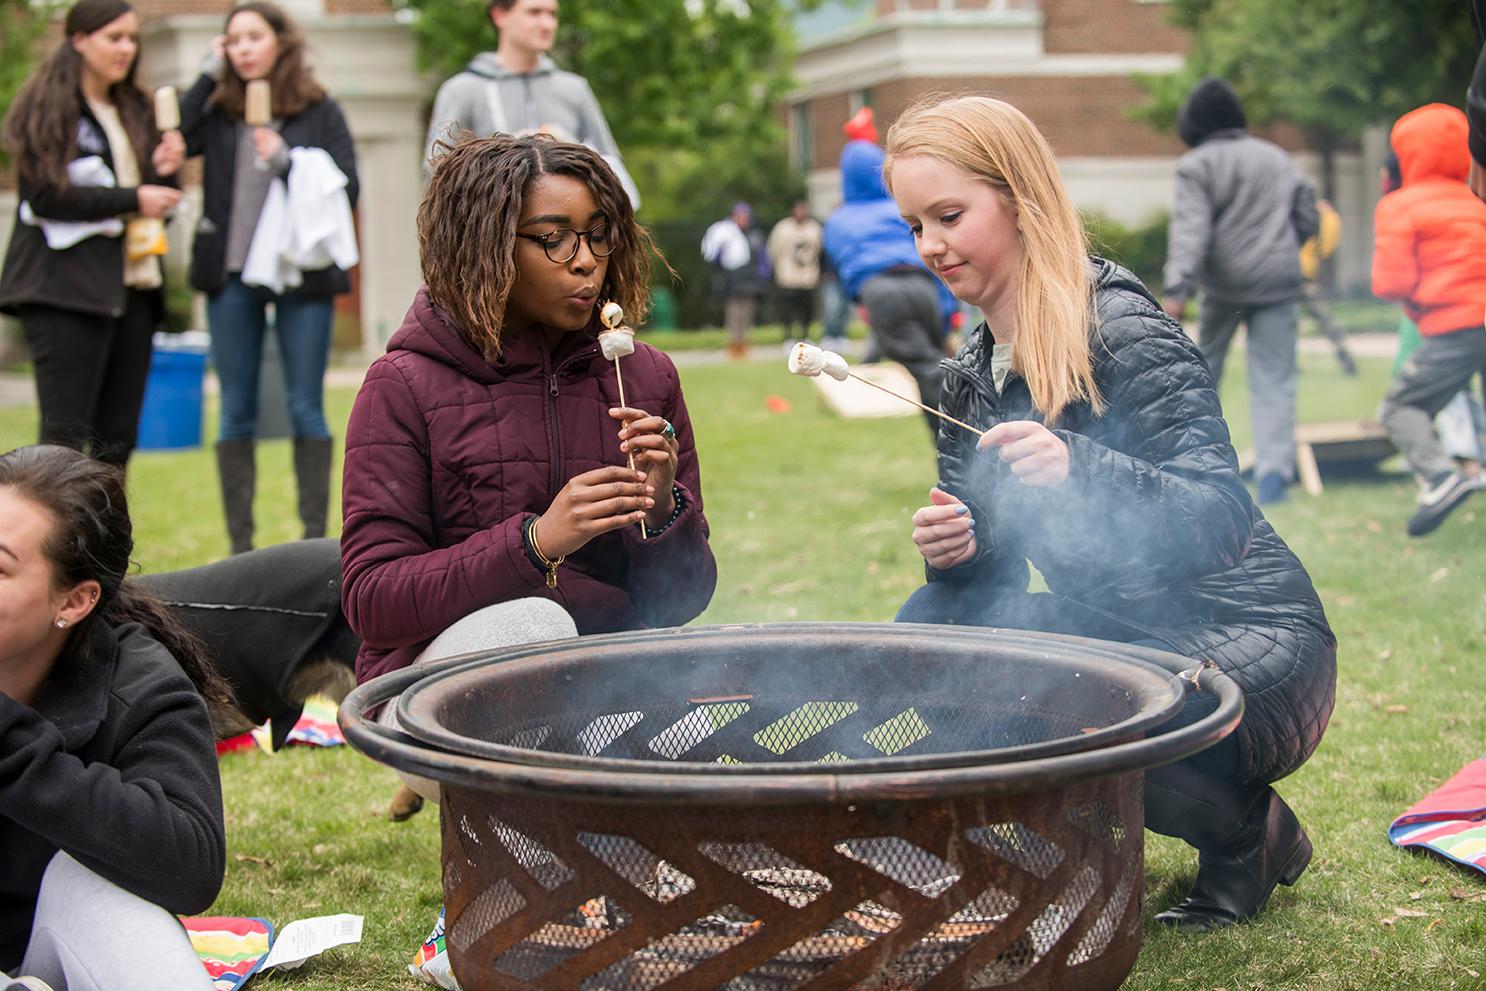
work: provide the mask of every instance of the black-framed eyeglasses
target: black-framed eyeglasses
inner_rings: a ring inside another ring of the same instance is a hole
[[[591,253],[598,258],[607,257],[613,248],[606,221],[585,231],[563,228],[539,235],[519,233],[515,236],[540,244],[549,259],[556,264],[566,264],[576,256],[580,239],[587,239]]]

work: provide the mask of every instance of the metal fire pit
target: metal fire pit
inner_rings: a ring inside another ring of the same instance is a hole
[[[1230,733],[1242,715],[1242,697],[1231,679],[1180,657],[1138,647],[1054,635],[930,626],[805,624],[657,631],[559,642],[466,657],[379,678],[347,696],[339,718],[349,740],[374,759],[441,782],[446,941],[463,988],[587,991],[975,988],[1113,990],[1125,979],[1139,951],[1143,881],[1142,770],[1193,754]],[[1148,739],[1144,734],[1173,715],[1193,685],[1217,693],[1219,709],[1196,724]],[[368,721],[367,713],[397,695],[401,732]]]

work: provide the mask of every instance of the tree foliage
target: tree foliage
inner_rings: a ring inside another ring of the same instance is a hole
[[[16,94],[36,63],[37,45],[46,31],[57,5],[53,3],[39,3],[32,0],[0,0],[0,119],[6,114]],[[8,164],[8,156],[0,148],[0,163]]]
[[[699,236],[709,222],[725,216],[732,201],[750,200],[760,221],[768,222],[787,212],[790,201],[804,193],[804,177],[790,167],[781,108],[792,85],[793,18],[796,11],[817,6],[820,0],[561,0],[559,33],[552,55],[560,66],[585,76],[597,96],[643,199],[642,219],[652,227],[660,247],[683,277],[679,292],[683,320],[693,324],[706,321],[706,273],[697,258]],[[475,53],[495,48],[497,39],[486,13],[486,0],[398,0],[400,7],[417,12],[414,24],[423,63],[443,77],[459,70]]]
[[[728,173],[751,176],[750,163],[775,162],[785,141],[778,110],[791,86],[792,18],[795,5],[784,0],[562,0],[559,38],[552,54],[561,66],[586,77],[595,91],[626,160],[652,157],[647,153],[674,151],[683,159],[701,157],[717,178]],[[418,11],[415,26],[425,64],[445,76],[459,70],[475,52],[494,48],[496,39],[483,0],[399,0],[402,7]],[[670,203],[659,203],[646,214],[652,217],[670,215]],[[641,185],[648,202],[652,187]]]
[[[1203,0],[1181,0],[1172,7],[1172,19],[1192,32],[1193,43],[1183,69],[1173,75],[1141,78],[1151,98],[1139,115],[1160,128],[1172,128],[1180,100],[1200,76],[1217,74],[1236,88],[1252,123],[1285,121],[1299,126],[1324,143],[1353,140],[1368,126],[1389,124],[1404,112],[1433,100],[1461,106],[1477,53],[1467,11],[1458,0]]]

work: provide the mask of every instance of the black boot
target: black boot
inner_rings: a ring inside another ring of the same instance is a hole
[[[253,506],[256,479],[255,456],[255,440],[217,441],[216,456],[223,506],[232,554],[238,554],[252,549],[252,539],[254,531]]]
[[[328,510],[330,477],[333,448],[332,438],[293,438],[293,457],[298,493],[298,510],[304,529],[304,539],[315,539],[325,536]]]
[[[1162,924],[1189,931],[1205,931],[1252,919],[1263,910],[1276,884],[1294,885],[1312,857],[1312,845],[1292,811],[1272,788],[1235,785],[1210,776],[1179,773],[1189,770],[1178,766],[1150,773],[1146,788],[1147,825],[1154,830],[1185,839],[1199,850],[1198,877],[1185,900],[1155,916]],[[1178,770],[1176,782],[1160,772]]]

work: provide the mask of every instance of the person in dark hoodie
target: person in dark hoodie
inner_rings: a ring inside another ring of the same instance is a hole
[[[139,37],[139,16],[123,0],[80,0],[66,14],[63,41],[22,86],[4,120],[4,147],[16,162],[19,187],[17,214],[0,279],[0,312],[18,316],[31,353],[40,409],[40,441],[82,449],[110,463],[125,466],[134,448],[152,352],[152,336],[165,314],[159,253],[164,251],[162,219],[176,206],[181,194],[175,186],[184,151],[179,134],[157,134],[148,97],[135,82]]]
[[[1046,141],[1031,121],[1009,104],[980,96],[912,109],[888,133],[887,181],[915,235],[920,254],[961,300],[978,307],[987,317],[947,367],[941,405],[953,416],[988,429],[980,436],[955,429],[939,435],[939,483],[913,519],[913,540],[926,562],[927,582],[902,607],[897,621],[1014,627],[1134,642],[1217,664],[1244,688],[1247,709],[1236,732],[1205,752],[1145,774],[1146,826],[1190,843],[1198,852],[1198,876],[1186,899],[1156,915],[1157,922],[1185,930],[1211,929],[1250,919],[1263,910],[1277,884],[1294,884],[1308,864],[1313,848],[1294,813],[1270,785],[1302,765],[1319,744],[1334,703],[1336,644],[1315,589],[1300,562],[1256,509],[1242,482],[1210,372],[1197,347],[1130,272],[1087,253],[1087,237]],[[1215,697],[1194,691],[1171,725],[1190,724],[1213,710]],[[1028,593],[1030,560],[1051,591]]]
[[[0,455],[0,987],[11,987],[7,974],[39,978],[58,991],[174,989],[210,990],[212,983],[175,916],[207,910],[219,891],[225,872],[224,820],[209,710],[228,703],[229,691],[202,651],[166,608],[126,576],[134,543],[121,470],[66,448],[36,445]]]
[[[1221,381],[1226,355],[1240,322],[1247,327],[1249,383],[1256,459],[1255,470],[1260,505],[1280,501],[1294,478],[1296,381],[1297,305],[1305,290],[1299,255],[1300,246],[1320,231],[1314,188],[1280,147],[1249,134],[1243,109],[1234,91],[1222,80],[1208,77],[1196,84],[1180,108],[1177,129],[1190,150],[1177,163],[1175,197],[1164,276],[1165,310],[1179,320],[1189,299],[1200,290],[1199,343],[1216,381]]]
[[[489,0],[486,11],[498,35],[497,49],[477,54],[462,71],[443,82],[436,96],[426,142],[425,167],[433,160],[439,140],[454,141],[466,130],[482,138],[499,133],[522,134],[544,132],[561,140],[585,144],[599,153],[619,177],[636,210],[640,204],[639,193],[622,162],[619,151],[591,87],[583,77],[559,68],[549,55],[558,26],[558,0]]]
[[[873,142],[859,139],[847,142],[840,156],[840,167],[844,202],[827,219],[823,233],[824,250],[848,300],[862,304],[873,340],[880,354],[903,365],[914,378],[924,405],[938,405],[947,315],[954,310],[954,298],[919,258],[912,234],[882,182],[883,149]],[[940,420],[927,412],[923,415],[932,433],[937,434]]]

